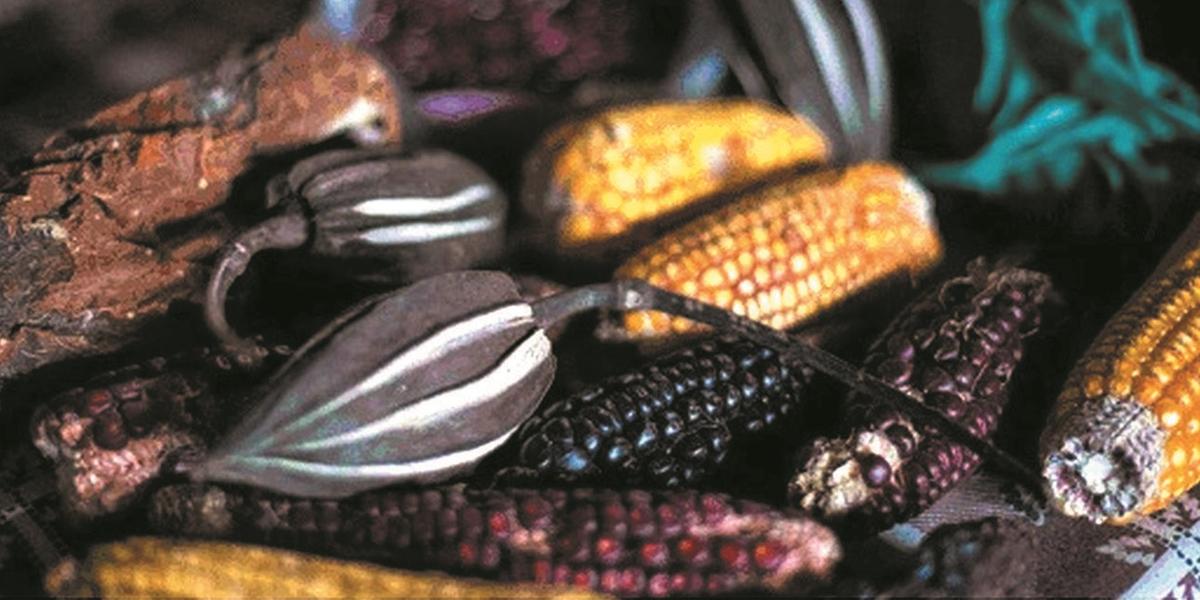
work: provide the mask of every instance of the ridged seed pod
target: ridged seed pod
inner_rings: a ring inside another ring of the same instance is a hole
[[[653,487],[674,487],[696,483],[721,464],[733,436],[756,432],[770,426],[792,409],[809,380],[809,371],[785,365],[772,350],[735,338],[718,338],[672,354],[639,369],[609,379],[579,393],[547,405],[521,427],[515,438],[520,447],[518,472],[531,472],[538,480],[565,482],[591,481],[619,485],[647,485]]]
[[[155,538],[133,538],[92,548],[83,565],[67,563],[47,577],[47,592],[61,597],[138,598],[351,598],[378,597],[442,599],[476,598],[567,599],[597,599],[605,596],[578,589],[525,584],[501,584],[453,578],[441,574],[403,572],[367,564],[349,562],[263,547],[219,542],[179,541]]]
[[[805,120],[765,104],[746,100],[717,100],[685,103],[660,103],[611,109],[559,127],[548,135],[526,165],[521,199],[526,211],[544,227],[554,229],[558,247],[570,249],[613,240],[631,232],[636,226],[672,215],[719,192],[752,181],[769,172],[793,165],[826,161],[830,151],[822,133]]]
[[[1151,277],[1108,322],[1069,376],[1042,439],[1043,475],[1057,508],[1067,515],[1102,522],[1118,523],[1157,511],[1200,482],[1200,313],[1195,309],[1200,298],[1200,246],[1196,242],[1200,221],[1195,221]]]
[[[576,490],[515,490],[465,491],[460,487],[370,493],[339,501],[291,499],[202,486],[174,486],[158,491],[151,503],[151,522],[163,532],[226,537],[297,548],[340,557],[366,559],[413,568],[430,568],[506,580],[570,584],[624,596],[693,595],[757,589],[786,589],[808,579],[828,578],[841,553],[837,538],[823,526],[803,516],[779,512],[756,503],[695,491],[663,492]]]
[[[654,285],[725,308],[778,329],[787,328],[890,276],[919,274],[940,261],[942,250],[929,194],[901,169],[887,164],[869,163],[842,170],[798,177],[774,184],[675,230],[637,254],[617,270],[616,277],[642,279]],[[694,330],[694,323],[658,312],[638,311],[625,314],[623,335],[632,338],[651,338]]]
[[[61,393],[39,407],[32,420],[33,443],[42,454],[54,463],[65,508],[76,516],[95,517],[117,511],[131,503],[174,453],[202,451],[219,423],[221,403],[234,401],[222,396],[251,384],[219,354],[202,349],[166,358],[157,358],[98,376],[80,387]]]
[[[193,480],[239,483],[302,496],[341,497],[398,483],[433,483],[468,472],[489,453],[501,446],[536,409],[555,375],[555,356],[536,310],[540,304],[524,302],[512,277],[499,272],[460,271],[424,279],[407,287],[368,299],[347,311],[307,341],[269,381],[251,411],[200,460],[181,466]]]
[[[306,269],[323,270],[330,279],[402,284],[443,273],[479,266],[498,260],[504,249],[507,200],[497,184],[481,169],[465,159],[444,151],[427,151],[408,156],[369,150],[342,150],[323,153],[298,163],[287,175],[275,178],[268,187],[269,202],[283,212],[263,221],[230,242],[218,258],[207,290],[206,315],[210,326],[227,345],[239,346],[224,316],[226,296],[237,277],[242,274],[257,251],[273,248],[303,248]]]
[[[1002,411],[1008,400],[1008,382],[1023,353],[1023,341],[1040,323],[1040,308],[1049,290],[1049,280],[1044,274],[1004,266],[991,271],[980,261],[970,264],[967,274],[942,283],[907,307],[871,346],[864,368],[906,392],[917,394],[923,403],[938,410],[977,437],[988,438],[995,432]],[[927,427],[919,426],[903,413],[853,394],[848,419],[850,434],[844,438],[816,440],[803,453],[806,462],[789,483],[789,496],[793,505],[859,532],[877,531],[919,513],[979,466],[979,456]]]

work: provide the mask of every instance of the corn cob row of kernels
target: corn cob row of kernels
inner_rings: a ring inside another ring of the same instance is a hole
[[[669,215],[721,191],[744,184],[774,170],[803,163],[827,161],[831,149],[821,132],[807,121],[775,107],[749,100],[723,100],[687,103],[656,103],[611,109],[551,131],[525,167],[523,201],[526,210],[538,221],[555,228],[558,245],[565,248],[584,246],[622,236],[638,224]]]
[[[519,471],[530,472],[540,480],[568,483],[584,481],[657,487],[675,487],[696,483],[721,464],[733,436],[759,431],[773,424],[792,409],[809,380],[810,372],[783,364],[772,350],[736,338],[718,338],[675,352],[637,370],[611,378],[581,392],[545,406],[514,436],[519,448]]]
[[[152,538],[134,538],[93,548],[83,564],[52,575],[47,581],[47,592],[66,597],[90,596],[105,598],[345,598],[380,597],[444,599],[473,598],[583,599],[604,597],[586,590],[527,584],[505,584],[459,579],[433,573],[409,573],[363,563],[355,563],[259,546],[217,542],[183,541]]]
[[[943,251],[929,194],[903,170],[887,164],[867,163],[839,171],[802,176],[773,185],[675,230],[636,255],[617,270],[616,277],[642,279],[660,287],[716,305],[779,329],[791,327],[874,283],[899,274],[916,275],[937,264]],[[624,335],[633,338],[652,338],[691,330],[696,326],[687,320],[652,311],[635,311],[624,314]]]
[[[1139,514],[1149,514],[1168,505],[1200,481],[1200,245],[1196,241],[1197,221],[1142,288],[1111,318],[1069,375],[1041,442],[1044,476],[1054,504],[1067,515],[1096,521],[1120,523]]]
[[[757,503],[735,500],[723,495],[685,491],[656,493],[636,491],[572,490],[510,490],[470,491],[457,487],[367,493],[342,501],[287,498],[213,487],[177,486],[160,490],[152,500],[151,521],[164,532],[219,536],[295,548],[341,557],[365,559],[412,568],[428,568],[505,580],[572,584],[624,596],[696,594],[765,588],[785,589],[799,581],[826,578],[840,557],[840,546],[831,531],[804,516],[776,511]]]
[[[214,387],[226,391],[240,384],[249,385],[244,375],[233,368],[227,358],[204,348],[168,357],[159,357],[97,376],[80,387],[65,391],[39,406],[32,423],[33,443],[45,457],[54,462],[65,507],[78,516],[95,517],[124,508],[160,469],[165,459],[177,451],[201,451],[219,423],[221,410]]]
[[[1040,273],[1005,266],[989,272],[981,262],[975,262],[967,275],[942,283],[906,308],[872,345],[864,368],[905,391],[917,394],[923,401],[984,439],[993,435],[1008,397],[1008,381],[1023,352],[1023,341],[1040,322],[1040,307],[1049,289],[1049,279]],[[850,434],[846,438],[817,440],[806,449],[806,462],[789,484],[789,496],[796,506],[859,531],[879,530],[917,514],[978,467],[979,457],[928,428],[915,425],[906,414],[856,395],[851,397]]]

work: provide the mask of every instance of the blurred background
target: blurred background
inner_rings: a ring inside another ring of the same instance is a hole
[[[230,45],[255,41],[292,27],[317,7],[307,0],[274,0],[270,2],[215,0],[0,0],[0,163],[30,153],[53,131],[80,119],[110,102],[215,61]],[[874,2],[891,49],[896,96],[897,144],[927,153],[966,153],[979,145],[984,126],[970,119],[970,100],[980,64],[979,24],[976,2],[969,0],[883,0]],[[1195,85],[1200,77],[1200,54],[1197,50],[1188,1],[1136,0],[1131,2],[1146,55]],[[666,69],[670,46],[679,42],[688,15],[687,2],[655,0],[630,4],[621,0],[606,3],[616,11],[632,5],[634,14],[620,13],[637,24],[641,56],[613,59],[597,58],[595,72],[650,74]],[[417,75],[421,65],[395,58],[406,49],[386,46],[389,31],[376,31],[373,36],[384,45],[415,88],[437,88],[439,81]],[[480,14],[497,9],[502,0],[438,1],[427,4],[442,11],[445,5],[461,4]],[[382,0],[376,10],[393,15],[414,3]],[[409,25],[402,15],[379,23],[392,30]],[[551,93],[571,92],[570,86],[556,86]],[[630,71],[630,62],[641,63]]]

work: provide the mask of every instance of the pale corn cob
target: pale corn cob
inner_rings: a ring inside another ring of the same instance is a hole
[[[1068,378],[1042,440],[1043,474],[1055,504],[1065,514],[1098,522],[1120,523],[1162,509],[1200,481],[1200,241],[1200,219],[1196,220],[1142,288],[1110,319]]]
[[[663,217],[718,192],[753,180],[768,172],[799,163],[828,161],[830,146],[822,133],[806,120],[765,104],[744,99],[685,103],[662,103],[612,109],[551,131],[525,168],[523,204],[534,219],[555,224],[558,245],[565,247],[581,246],[624,235],[638,224]]]
[[[374,597],[446,599],[470,598],[591,599],[607,597],[584,589],[527,584],[491,583],[428,573],[409,573],[372,565],[318,557],[289,551],[241,544],[214,542],[187,542],[153,538],[134,538],[93,548],[84,564],[55,570],[47,580],[47,592],[61,596],[93,596],[103,598],[348,598]]]
[[[929,194],[900,168],[882,163],[867,163],[847,169],[799,177],[775,184],[673,231],[629,260],[615,272],[617,278],[643,279],[657,286],[713,304],[776,328],[788,328],[876,282],[900,274],[915,275],[933,266],[941,257],[942,249]],[[687,320],[652,311],[635,311],[624,314],[625,337],[648,338],[689,331],[696,326]]]

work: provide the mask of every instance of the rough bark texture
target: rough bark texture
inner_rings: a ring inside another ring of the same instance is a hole
[[[371,142],[398,142],[401,136],[400,93],[390,73],[370,55],[302,29],[298,34],[228,58],[206,73],[170,82],[101,111],[77,129],[55,137],[26,162],[0,192],[0,383],[49,363],[111,351],[128,343],[140,328],[165,313],[172,301],[187,300],[202,288],[208,272],[203,262],[229,236],[230,228],[218,212],[236,178],[246,170],[253,156],[300,147],[347,131]]]

